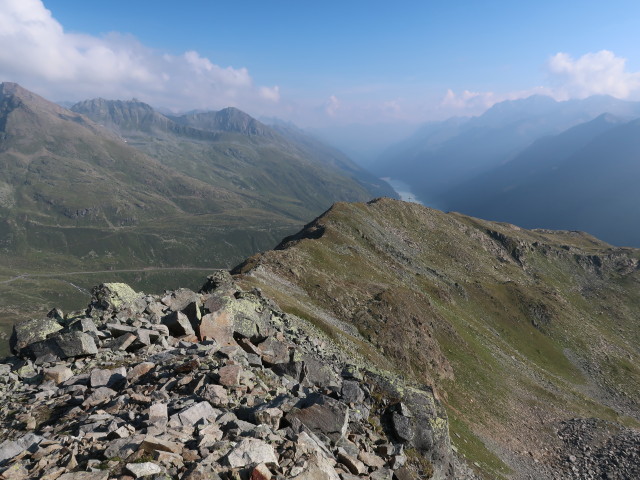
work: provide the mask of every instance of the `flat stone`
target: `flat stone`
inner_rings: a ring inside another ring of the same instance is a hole
[[[57,365],[50,368],[43,369],[43,377],[45,381],[52,381],[57,384],[63,383],[74,375],[71,369],[63,365]]]
[[[148,422],[150,426],[166,426],[168,419],[167,405],[164,403],[155,403],[150,406],[149,411],[149,418]]]
[[[151,436],[146,436],[142,442],[139,448],[151,453],[155,451],[162,451],[174,453],[178,454],[182,452],[183,448],[182,444],[159,438]]]
[[[28,433],[15,441],[6,440],[0,444],[0,462],[12,458],[26,450],[31,451],[35,449],[39,443],[43,441],[43,437],[32,433]]]
[[[128,332],[116,337],[112,339],[105,344],[105,347],[111,350],[118,351],[124,351],[132,345],[137,338],[133,333]]]
[[[379,469],[385,466],[385,460],[378,456],[372,453],[363,451],[358,454],[358,459],[368,466],[373,467]]]
[[[203,401],[185,409],[177,415],[183,425],[192,426],[204,419],[207,419],[211,417],[217,417],[220,412],[212,407],[210,403],[206,401]]]
[[[91,371],[90,381],[90,385],[92,388],[103,387],[111,387],[126,380],[127,374],[125,367],[119,367],[114,369],[95,369]]]
[[[82,405],[86,407],[90,407],[98,405],[108,401],[115,396],[117,392],[106,387],[100,387],[93,392],[90,396],[86,398]]]
[[[152,462],[144,462],[142,463],[128,463],[125,467],[135,478],[139,478],[162,473],[163,471],[162,467]]]
[[[33,319],[20,321],[14,325],[12,334],[10,338],[10,345],[11,351],[17,354],[28,345],[45,340],[48,336],[57,332],[63,328],[55,319],[47,318]]]
[[[278,465],[277,457],[272,446],[261,440],[252,438],[244,438],[235,446],[227,456],[227,460],[230,466],[234,468],[244,467],[252,465],[265,464]]]
[[[349,455],[345,452],[340,452],[339,450],[337,457],[338,461],[347,467],[350,472],[355,475],[361,475],[368,472],[366,465],[361,461],[356,458]]]
[[[150,371],[155,367],[155,363],[149,362],[143,362],[131,368],[127,374],[127,380],[133,383],[137,381],[141,377]]]
[[[103,472],[77,472],[65,473],[58,477],[57,476],[57,480],[108,480],[109,476],[109,471]]]
[[[310,460],[306,469],[302,472],[294,477],[293,480],[340,480],[340,476],[336,472],[331,463],[328,459],[321,457],[315,457]]]
[[[117,439],[109,442],[107,447],[104,451],[104,457],[108,459],[115,458],[119,458],[124,459],[138,450],[141,443],[144,439],[144,435],[135,435],[127,438]]]
[[[219,377],[219,382],[221,385],[230,386],[238,385],[240,380],[240,376],[242,372],[242,368],[238,365],[228,365],[220,368],[218,373],[220,378]]]

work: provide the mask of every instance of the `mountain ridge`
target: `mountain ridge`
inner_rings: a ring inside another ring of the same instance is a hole
[[[379,351],[391,367],[431,386],[447,407],[455,447],[477,462],[485,478],[508,478],[510,469],[516,478],[529,478],[529,474],[551,479],[562,448],[555,433],[563,421],[578,417],[595,417],[637,428],[640,424],[640,370],[635,365],[640,354],[635,315],[640,307],[636,292],[640,281],[640,249],[616,248],[583,232],[523,229],[387,199],[380,199],[364,204],[338,204],[274,250],[250,258],[233,270],[240,286],[260,288],[285,310],[306,319],[334,338],[341,339],[376,366],[380,362]]]

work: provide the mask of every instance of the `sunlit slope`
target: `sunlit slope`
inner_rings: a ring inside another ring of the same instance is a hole
[[[521,462],[545,461],[557,440],[554,430],[555,421],[578,416],[595,416],[637,425],[639,417],[640,384],[638,319],[640,315],[640,250],[614,248],[588,235],[576,232],[530,231],[506,224],[493,223],[383,198],[367,204],[337,204],[295,236],[284,241],[277,250],[252,257],[235,270],[247,285],[256,285],[279,300],[281,306],[312,321],[335,338],[351,343],[354,353],[370,365],[388,366],[434,386],[449,408],[456,446],[490,476],[505,475]]]

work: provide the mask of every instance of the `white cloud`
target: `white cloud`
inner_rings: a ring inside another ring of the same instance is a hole
[[[530,89],[503,93],[498,93],[489,91],[485,92],[474,92],[466,90],[457,95],[453,90],[448,89],[439,106],[439,110],[448,115],[476,115],[482,113],[497,103],[508,100],[513,100],[525,98],[537,94],[541,95],[554,96],[554,92],[550,89],[546,87],[535,87]]]
[[[490,92],[474,92],[467,90],[457,94],[453,90],[448,89],[437,110],[446,115],[458,114],[473,115],[481,114],[496,103],[528,97],[535,94],[547,95],[559,101],[575,98],[585,98],[592,95],[604,94],[623,99],[637,97],[640,92],[640,72],[626,72],[626,59],[617,56],[612,52],[603,50],[595,53],[588,53],[576,59],[565,53],[560,52],[551,57],[545,66],[548,76],[548,86],[541,86],[525,90],[502,93]]]
[[[556,98],[583,98],[596,94],[605,94],[624,99],[629,97],[640,89],[640,72],[626,72],[626,58],[618,57],[611,51],[604,50],[594,53],[587,53],[576,60],[566,53],[559,52],[548,60],[547,67],[552,82],[555,86],[554,90]]]
[[[254,113],[267,113],[272,106],[280,100],[279,87],[256,86],[246,68],[221,67],[193,50],[177,56],[160,53],[145,46],[132,36],[113,33],[100,38],[89,35],[67,33],[40,0],[0,0],[0,81],[13,81],[55,100],[78,100],[94,96],[114,98],[127,98],[136,97],[151,104],[175,109],[239,107]]]
[[[338,111],[341,107],[341,103],[335,95],[331,95],[325,105],[324,109],[327,115],[331,116],[329,117],[334,117],[337,113]]]

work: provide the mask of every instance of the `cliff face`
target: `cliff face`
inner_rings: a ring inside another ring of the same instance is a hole
[[[627,425],[638,425],[640,392],[638,313],[639,309],[639,250],[614,248],[584,233],[541,230],[527,231],[511,225],[487,222],[456,214],[447,214],[412,204],[382,198],[367,204],[338,204],[274,250],[252,257],[234,270],[242,286],[257,286],[278,301],[284,310],[295,312],[346,344],[371,365],[391,365],[395,370],[431,386],[448,409],[455,446],[474,463],[478,471],[491,479],[514,472],[518,479],[528,474],[549,475],[560,470],[557,460],[566,447],[556,434],[562,422],[575,417],[595,417]]]

